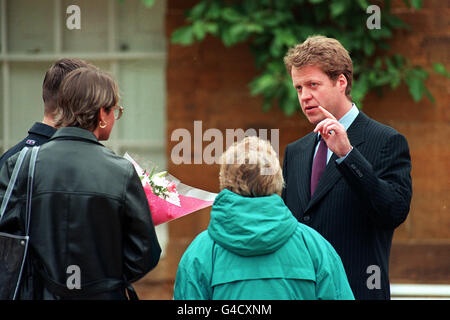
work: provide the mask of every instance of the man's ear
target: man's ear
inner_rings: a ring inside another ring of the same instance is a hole
[[[345,78],[344,74],[340,74],[337,79],[336,83],[343,91],[345,93],[346,88],[348,84],[346,77]]]

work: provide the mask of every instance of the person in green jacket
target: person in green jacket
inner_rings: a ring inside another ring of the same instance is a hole
[[[255,137],[248,137],[233,145],[223,154],[219,177],[221,190],[213,204],[208,229],[199,234],[188,247],[179,263],[174,288],[174,300],[240,300],[335,299],[354,299],[341,259],[331,245],[318,232],[296,220],[280,196],[284,182],[278,157],[269,142]]]

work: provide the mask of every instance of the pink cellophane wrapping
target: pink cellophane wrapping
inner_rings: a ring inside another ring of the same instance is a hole
[[[180,201],[181,207],[173,204],[153,194],[150,187],[144,187],[145,192],[147,197],[152,215],[154,225],[158,225],[181,217],[194,212],[212,205],[214,201],[207,201],[197,198],[186,196],[179,194]]]
[[[165,178],[170,181],[175,183],[177,192],[178,192],[180,202],[180,206],[169,202],[153,193],[150,185],[147,184],[143,186],[149,205],[153,220],[155,226],[184,216],[212,205],[217,194],[209,192],[183,184],[176,178],[168,174]],[[132,163],[137,171],[138,175],[142,175],[144,171],[126,152],[124,157]]]

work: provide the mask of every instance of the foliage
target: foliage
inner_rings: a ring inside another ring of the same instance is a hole
[[[413,99],[418,103],[425,94],[434,104],[434,99],[424,84],[429,74],[423,67],[412,65],[410,61],[399,54],[387,54],[390,48],[388,41],[392,39],[394,31],[398,29],[410,30],[410,26],[391,13],[390,0],[378,1],[381,6],[381,28],[369,30],[366,26],[366,22],[370,15],[366,11],[370,3],[366,0],[202,0],[185,13],[189,24],[174,31],[171,37],[173,43],[188,45],[204,40],[208,34],[220,38],[224,45],[228,47],[244,42],[248,43],[253,54],[256,66],[260,71],[259,75],[252,80],[249,86],[252,95],[260,95],[264,97],[263,110],[269,110],[275,102],[289,116],[299,108],[296,91],[292,87],[292,83],[283,63],[283,58],[288,48],[304,41],[309,35],[320,34],[338,39],[350,53],[354,64],[354,79],[352,91],[353,100],[361,107],[363,99],[369,91],[375,90],[380,95],[385,87],[395,89],[402,83],[406,84]],[[422,0],[403,0],[413,10],[419,10],[422,5]],[[436,63],[433,67],[435,71],[448,77],[448,73],[442,64]]]
[[[153,6],[155,2],[155,0],[140,0],[141,3],[145,6],[149,8]],[[119,0],[119,3],[122,3],[126,0]]]

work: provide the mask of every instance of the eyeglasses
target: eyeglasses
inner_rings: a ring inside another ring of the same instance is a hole
[[[114,116],[115,120],[116,120],[120,119],[124,111],[124,108],[120,106],[117,105],[113,107],[114,109]]]

